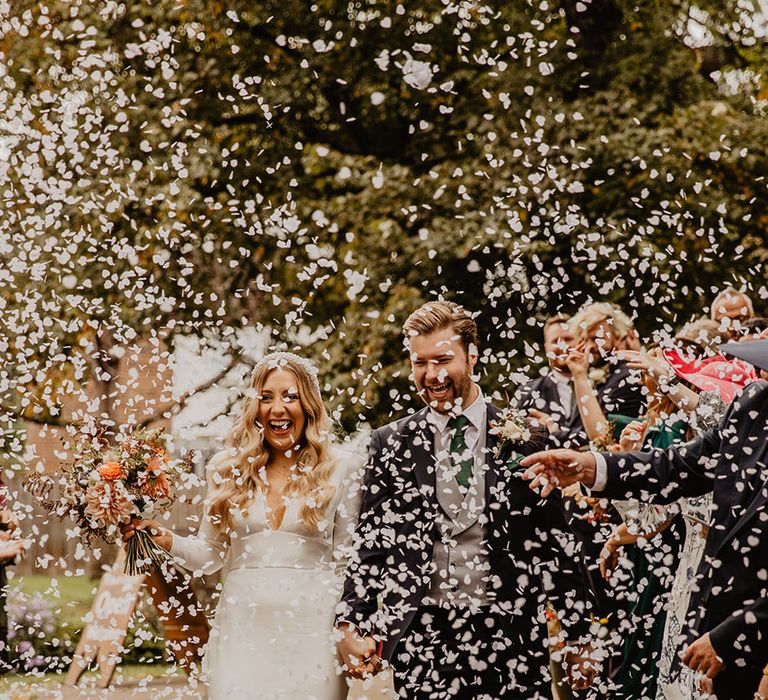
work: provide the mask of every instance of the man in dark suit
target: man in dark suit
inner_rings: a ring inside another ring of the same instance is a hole
[[[412,314],[404,325],[414,384],[428,407],[373,432],[357,534],[357,555],[349,565],[336,623],[344,636],[339,645],[342,658],[354,676],[379,670],[382,659],[392,664],[396,689],[401,697],[416,700],[487,698],[524,699],[551,698],[545,603],[553,606],[569,642],[583,641],[589,630],[589,614],[580,566],[565,551],[566,527],[560,503],[537,500],[514,471],[516,463],[512,450],[525,450],[525,444],[502,444],[491,428],[501,412],[485,400],[471,373],[478,357],[476,324],[458,304],[431,301]],[[574,686],[585,687],[591,680],[595,666],[574,648],[565,654]]]
[[[652,499],[661,502],[713,492],[714,514],[688,612],[688,636],[681,661],[704,677],[704,685],[713,684],[717,700],[751,700],[768,658],[768,425],[768,383],[761,381],[748,386],[732,405],[720,424],[690,442],[675,448],[644,453],[583,453],[562,449],[534,454],[521,461],[532,489],[539,489],[545,497],[557,486],[562,487],[580,481],[604,497]],[[730,345],[730,353],[741,357],[739,347],[763,344],[749,359],[768,369],[768,340]]]
[[[554,436],[557,444],[561,441],[566,442],[572,430],[573,423],[579,417],[569,370],[566,361],[569,351],[576,346],[577,339],[570,327],[570,317],[566,314],[559,314],[546,320],[543,329],[544,349],[550,371],[520,386],[514,398],[514,404],[521,410],[546,427],[549,433]]]
[[[561,314],[548,319],[544,326],[544,347],[549,365],[548,373],[526,383],[517,391],[514,404],[548,428],[547,444],[552,447],[580,447],[589,443],[578,406],[578,399],[567,360],[569,352],[581,344],[591,367],[589,374],[597,400],[606,415],[612,413],[635,417],[642,415],[644,402],[640,385],[632,378],[626,362],[615,360],[614,352],[623,348],[632,331],[631,322],[618,308],[606,303],[595,303],[584,306],[574,318]]]

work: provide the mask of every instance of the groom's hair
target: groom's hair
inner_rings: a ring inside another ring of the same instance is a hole
[[[428,335],[450,327],[454,329],[467,355],[472,354],[477,354],[479,345],[477,324],[470,314],[460,305],[450,301],[432,301],[424,304],[412,313],[406,320],[403,326],[406,346],[408,346],[410,338],[417,335]]]

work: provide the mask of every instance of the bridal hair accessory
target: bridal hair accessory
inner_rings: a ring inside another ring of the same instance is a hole
[[[306,371],[318,393],[320,393],[319,374],[317,367],[307,359],[293,353],[285,351],[269,353],[256,363],[252,373],[252,377],[260,370],[267,365],[271,369],[284,368],[288,361],[292,361]]]

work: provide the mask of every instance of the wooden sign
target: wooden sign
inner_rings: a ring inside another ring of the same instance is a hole
[[[195,594],[186,581],[186,575],[169,563],[164,573],[154,568],[151,575],[146,577],[144,584],[148,590],[163,626],[167,649],[172,652],[178,664],[189,674],[201,660],[204,646],[208,641],[210,626],[205,615],[201,610]]]
[[[166,575],[154,569],[151,575],[129,576],[123,573],[125,554],[121,548],[113,566],[102,578],[67,674],[66,683],[76,686],[83,672],[96,662],[100,672],[98,687],[107,688],[122,654],[124,641],[142,590],[146,586],[160,617],[168,647],[181,667],[189,674],[200,659],[202,648],[208,639],[210,628],[205,616],[199,608],[195,595],[184,580],[184,576],[170,564],[166,568]]]

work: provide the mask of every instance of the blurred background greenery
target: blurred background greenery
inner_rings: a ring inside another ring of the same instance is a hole
[[[152,3],[16,0],[8,6],[2,39],[4,62],[3,170],[2,330],[7,342],[6,414],[57,419],[57,387],[67,378],[100,378],[105,363],[77,363],[79,349],[92,356],[142,340],[188,333],[225,342],[241,326],[263,327],[273,343],[301,347],[320,363],[344,430],[400,414],[411,405],[399,334],[401,321],[420,303],[441,294],[477,311],[487,354],[483,365],[489,389],[514,388],[516,370],[529,371],[542,363],[537,322],[556,309],[570,310],[589,298],[612,299],[635,317],[642,336],[674,328],[706,308],[715,290],[730,282],[748,288],[765,311],[768,143],[765,6],[739,0],[567,0],[443,2],[439,0],[265,1],[158,0]],[[34,406],[18,399],[22,392],[35,393]]]

